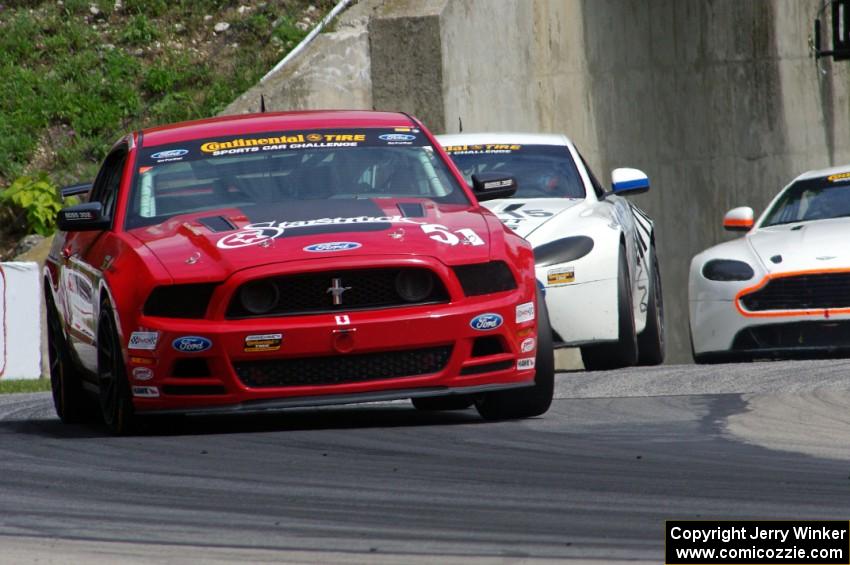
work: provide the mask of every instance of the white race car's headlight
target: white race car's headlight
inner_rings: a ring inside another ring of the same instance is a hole
[[[573,261],[585,256],[594,248],[594,242],[590,237],[584,236],[574,236],[555,240],[539,246],[534,249],[535,261],[536,267],[544,267],[556,264]]]
[[[745,262],[736,260],[720,259],[714,259],[705,263],[702,269],[702,273],[705,278],[716,281],[744,281],[752,279],[755,274],[753,268]]]

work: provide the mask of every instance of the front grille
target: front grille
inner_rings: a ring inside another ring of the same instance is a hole
[[[163,387],[163,394],[177,396],[191,396],[195,395],[204,396],[225,395],[227,391],[223,386],[211,385],[167,385]]]
[[[259,314],[250,312],[244,307],[240,298],[240,288],[234,295],[227,309],[227,318],[240,318],[261,316],[275,316],[335,312],[448,302],[448,293],[440,278],[427,268],[399,268],[369,269],[321,272],[279,276],[265,279],[276,287],[278,296],[275,304],[270,311]],[[400,295],[395,282],[402,272],[417,272],[431,277],[433,285],[429,293],[421,299],[414,301],[407,300]],[[346,288],[340,294],[340,304],[335,306],[331,289],[335,286]]]
[[[384,352],[339,356],[234,362],[234,368],[239,378],[246,386],[258,388],[275,387],[332,385],[418,376],[438,372],[444,369],[451,355],[452,347],[448,345],[413,350]]]
[[[826,274],[814,274],[785,277],[771,279],[765,286],[754,292],[741,297],[741,302],[746,309],[752,311],[815,309],[838,308],[850,307],[850,273],[830,273]]]
[[[207,360],[203,358],[180,358],[175,361],[172,368],[172,376],[176,378],[198,378],[209,377],[211,374]]]
[[[738,351],[770,350],[841,349],[850,350],[850,321],[818,321],[814,322],[793,322],[752,327],[743,329],[737,333],[733,342],[732,349]]]

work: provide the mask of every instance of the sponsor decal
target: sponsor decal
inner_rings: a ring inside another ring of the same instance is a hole
[[[383,134],[379,136],[379,140],[390,142],[410,142],[416,139],[416,136],[414,135],[402,133],[392,133],[388,134]]]
[[[533,302],[528,302],[516,306],[516,323],[522,323],[534,320],[535,318],[535,310]]]
[[[261,222],[247,225],[240,231],[226,235],[217,242],[217,247],[223,249],[233,249],[257,245],[282,236],[287,230],[303,228],[309,228],[329,226],[339,226],[369,224],[404,223],[420,225],[416,220],[397,215],[375,217],[369,216],[322,218],[310,220],[288,221],[277,221]]]
[[[155,364],[155,360],[150,358],[145,357],[131,356],[129,360],[131,364],[144,365],[151,365]]]
[[[206,351],[212,347],[212,342],[206,338],[198,336],[184,336],[173,340],[172,345],[174,350],[184,353],[196,353]]]
[[[283,336],[280,332],[273,334],[250,335],[245,337],[244,344],[244,352],[248,353],[253,352],[275,351],[279,350],[282,342]]]
[[[132,375],[134,379],[140,381],[145,381],[150,380],[154,377],[153,372],[149,367],[135,367],[132,371]]]
[[[502,316],[496,313],[484,313],[473,318],[470,322],[470,328],[480,331],[490,331],[499,328],[503,322]]]
[[[160,396],[158,387],[152,386],[132,386],[132,393],[134,397],[151,398],[156,398]]]
[[[137,331],[132,333],[131,333],[128,344],[128,349],[145,350],[156,350],[158,339],[158,332]]]
[[[65,219],[69,221],[78,221],[95,220],[95,214],[90,211],[64,211],[62,214]]]
[[[190,152],[186,149],[174,149],[172,150],[168,150],[155,153],[151,155],[151,159],[157,160],[172,159],[176,159],[184,156]]]
[[[319,243],[310,245],[303,248],[304,251],[309,252],[331,252],[352,250],[362,247],[362,244],[355,242],[326,242],[324,243]]]
[[[395,127],[394,130],[395,132],[404,133],[418,133],[421,131],[417,128],[405,127]]]
[[[574,267],[567,267],[565,268],[556,269],[548,271],[547,276],[547,281],[550,286],[572,283],[575,281]]]
[[[486,144],[482,145],[463,145],[445,146],[444,148],[447,153],[460,155],[493,153],[498,154],[508,154],[522,149],[522,145],[516,144]]]
[[[522,353],[528,353],[535,350],[536,344],[536,339],[532,337],[524,339],[521,344],[520,349]]]
[[[850,172],[844,172],[846,173],[841,173],[829,176],[827,179],[830,182],[835,182],[846,181],[850,180]]]
[[[212,141],[203,143],[200,148],[202,152],[215,156],[258,152],[263,151],[287,149],[298,149],[332,147],[355,147],[360,143],[366,141],[366,135],[362,133],[312,133],[306,134],[301,133],[297,134],[273,136],[256,138],[239,138],[223,141]]]
[[[347,325],[351,324],[349,315],[336,315],[335,318],[336,325]]]
[[[518,359],[516,366],[517,370],[525,370],[534,369],[535,365],[535,358],[531,357],[533,358],[528,358]]]

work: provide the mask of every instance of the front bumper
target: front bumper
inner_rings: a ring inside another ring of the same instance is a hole
[[[738,354],[743,357],[762,356],[814,355],[850,351],[850,314],[825,311],[819,315],[789,312],[744,316],[733,301],[725,300],[690,301],[691,331],[694,353],[698,355],[727,354]]]
[[[536,343],[536,318],[517,323],[517,306],[534,300],[533,285],[522,285],[517,290],[441,304],[376,310],[237,320],[180,320],[142,316],[139,320],[140,329],[158,334],[155,350],[128,349],[126,358],[134,405],[139,412],[232,412],[259,411],[296,406],[306,406],[465,393],[526,386],[534,382],[534,367],[518,369],[519,359],[534,359],[535,349],[528,350],[529,337]],[[321,368],[337,362],[341,366],[359,367],[348,377],[338,370],[312,371],[309,377],[287,376],[285,386],[276,385],[275,365],[322,363]],[[407,352],[449,351],[425,374],[412,364]],[[503,320],[499,327],[483,331],[471,328],[470,320],[483,313],[497,313]],[[208,348],[194,352],[178,351],[173,344],[185,337],[204,338],[194,343],[210,343]],[[250,378],[236,368],[254,365],[273,369]],[[270,339],[271,347],[257,348],[258,335]],[[350,361],[365,358],[379,365]],[[381,377],[373,378],[369,371],[373,370]]]

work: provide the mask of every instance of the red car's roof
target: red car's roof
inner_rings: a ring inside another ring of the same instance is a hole
[[[236,134],[246,134],[279,131],[337,128],[392,127],[416,125],[403,113],[354,110],[322,110],[238,115],[219,117],[173,124],[151,128],[143,131],[142,146],[147,147],[180,142],[195,139],[219,137]]]

